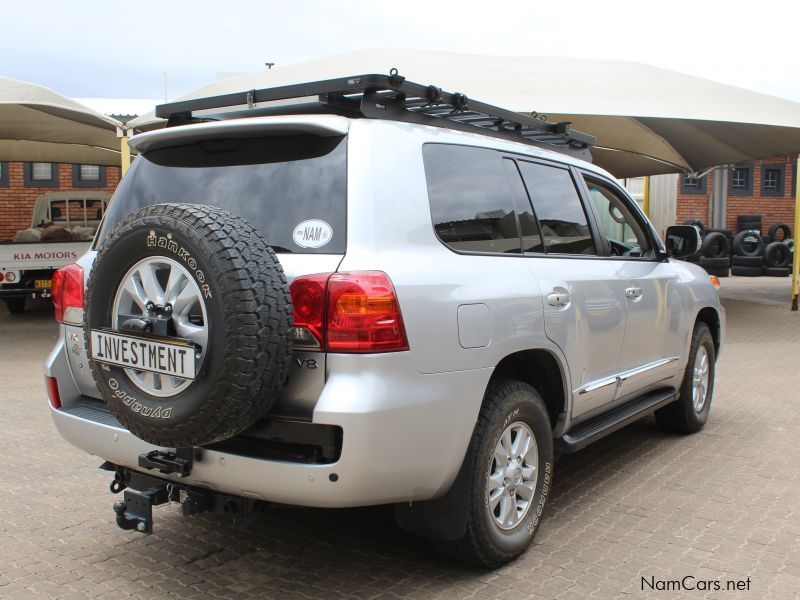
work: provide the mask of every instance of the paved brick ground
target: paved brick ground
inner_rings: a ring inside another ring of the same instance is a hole
[[[640,422],[586,450],[558,461],[548,515],[532,548],[516,563],[492,573],[473,570],[441,560],[425,543],[394,528],[391,511],[383,509],[329,511],[276,507],[242,524],[217,515],[182,519],[175,506],[156,509],[156,533],[148,538],[113,526],[108,474],[96,470],[100,461],[62,443],[50,421],[39,369],[57,331],[44,308],[18,318],[0,317],[0,597],[119,598],[202,597],[347,598],[562,598],[675,597],[677,593],[643,590],[641,578],[670,579],[750,580],[750,592],[741,592],[743,598],[800,598],[800,397],[800,318],[778,307],[729,302],[728,344],[720,362],[712,417],[705,431],[687,438],[661,434],[650,419]],[[734,598],[736,592],[694,592],[685,597]]]

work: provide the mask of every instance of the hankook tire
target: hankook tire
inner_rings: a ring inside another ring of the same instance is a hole
[[[287,378],[290,355],[291,298],[283,271],[271,247],[250,224],[226,210],[202,205],[164,204],[146,207],[127,217],[113,231],[96,258],[87,287],[85,330],[87,348],[92,348],[92,331],[103,330],[123,335],[186,344],[195,352],[196,370],[194,380],[90,360],[91,369],[100,392],[121,423],[142,439],[159,446],[178,447],[208,444],[235,436],[256,422],[266,413]]]

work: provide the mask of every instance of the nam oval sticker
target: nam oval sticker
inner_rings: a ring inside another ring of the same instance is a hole
[[[319,248],[329,243],[332,237],[332,228],[327,222],[315,219],[311,219],[302,222],[295,227],[293,234],[293,240],[299,246],[305,248]]]

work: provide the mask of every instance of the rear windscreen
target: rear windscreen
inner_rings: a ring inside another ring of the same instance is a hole
[[[98,236],[98,250],[118,223],[130,214],[149,205],[171,203],[203,204],[224,208],[245,219],[259,231],[277,252],[344,254],[346,241],[346,142],[344,137],[329,138],[297,135],[280,137],[217,140],[151,151],[137,157],[115,193]]]

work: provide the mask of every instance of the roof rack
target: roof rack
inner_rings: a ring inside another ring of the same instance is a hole
[[[461,93],[450,93],[432,85],[426,86],[408,81],[393,68],[388,75],[370,74],[240,92],[163,104],[156,107],[156,116],[168,119],[167,127],[219,118],[209,115],[194,115],[196,111],[243,107],[251,109],[225,114],[224,118],[241,117],[262,114],[261,110],[254,111],[256,104],[317,96],[320,105],[324,110],[365,117],[417,123],[491,135],[571,154],[586,158],[595,142],[594,136],[572,130],[569,122],[554,123],[546,121],[546,116],[534,112],[529,114],[518,113],[474,100]],[[279,109],[285,113],[287,108],[284,101]]]

